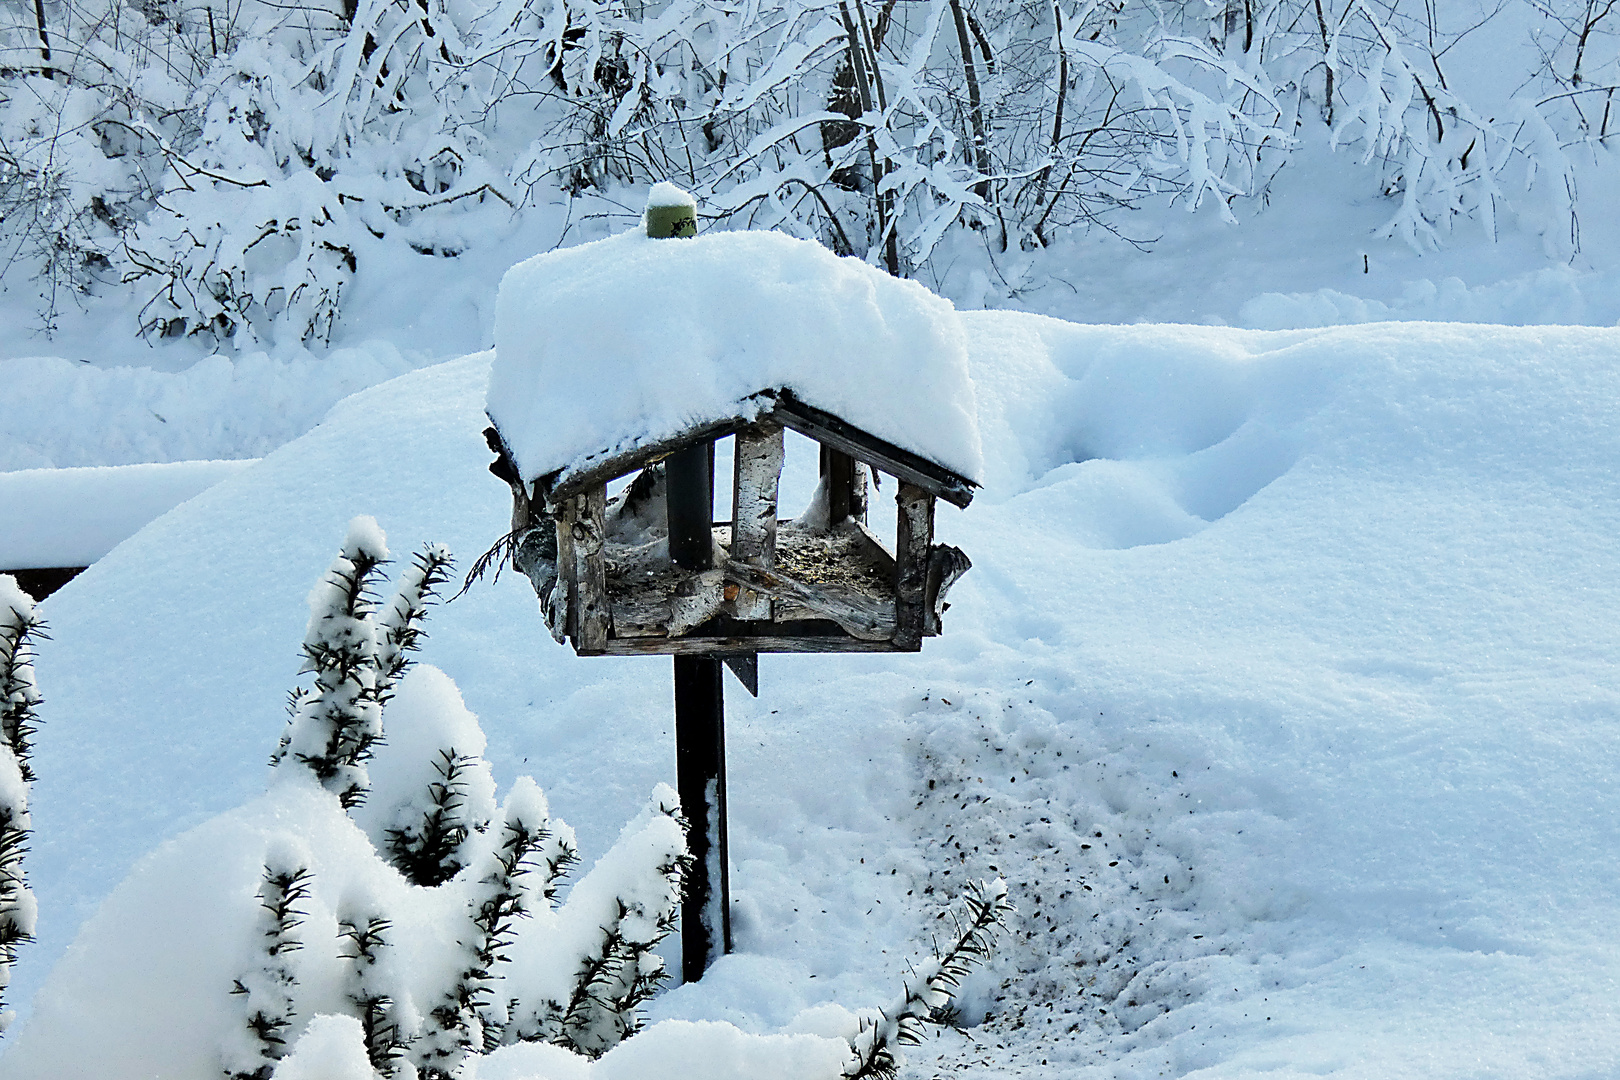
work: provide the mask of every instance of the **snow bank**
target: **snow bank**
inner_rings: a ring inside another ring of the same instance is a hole
[[[771,232],[715,233],[687,240],[652,240],[634,230],[602,241],[540,255],[514,267],[502,281],[496,312],[496,349],[487,406],[526,480],[547,474],[606,449],[624,449],[676,433],[686,427],[742,414],[746,398],[762,390],[789,388],[812,404],[972,479],[982,466],[964,338],[952,307],[914,282],[897,280],[853,258],[837,258],[820,245]]]
[[[1406,281],[1399,297],[1387,302],[1326,288],[1306,293],[1264,293],[1242,304],[1237,315],[1241,325],[1262,329],[1302,328],[1389,321],[1416,321],[1498,323],[1514,325],[1580,324],[1613,326],[1620,318],[1620,274],[1578,271],[1566,266],[1555,266],[1517,275],[1498,282],[1470,286],[1458,277],[1422,278]]]
[[[976,562],[952,595],[951,628],[916,656],[767,657],[758,700],[731,693],[727,718],[736,955],[654,1002],[654,1017],[779,1033],[808,1008],[888,1001],[963,878],[1005,876],[1019,909],[1005,957],[966,988],[966,1034],[946,1031],[912,1053],[923,1073],[1252,1076],[1261,1072],[1353,1078],[1572,1078],[1620,1072],[1619,879],[1620,694],[1613,677],[1620,646],[1620,330],[1415,324],[1272,332],[1172,326],[1086,327],[1026,315],[963,314],[985,462],[983,495],[938,526]],[[396,538],[444,540],[465,562],[506,529],[510,501],[480,440],[487,355],[404,376],[341,404],[324,425],[150,525],[42,605],[53,626],[37,665],[44,703],[33,796],[41,941],[23,950],[11,991],[24,1010],[80,925],[142,851],[254,796],[294,673],[306,593],[344,520],[369,512]],[[653,785],[673,775],[669,663],[660,659],[582,659],[549,641],[525,581],[501,579],[433,612],[428,649],[485,719],[498,781],[531,771],[587,851],[604,851]],[[6,1055],[0,1076],[28,1076]]]
[[[23,469],[258,457],[309,430],[341,398],[407,371],[411,366],[391,344],[371,341],[362,347],[337,349],[320,359],[308,354],[280,361],[264,353],[247,353],[233,360],[217,354],[176,372],[133,366],[100,367],[48,355],[0,360],[0,467],[0,471]]]
[[[0,535],[0,567],[11,569],[88,566],[157,517],[209,487],[253,464],[254,460],[236,461],[195,461],[117,466],[24,470],[0,473],[0,504],[8,508],[8,525]]]

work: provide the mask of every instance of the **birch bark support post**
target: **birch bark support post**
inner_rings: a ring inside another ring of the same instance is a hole
[[[574,529],[576,514],[576,500],[571,498],[564,501],[556,519],[557,549],[557,567],[558,575],[555,602],[552,606],[552,634],[559,643],[567,637],[573,637],[576,633],[574,614],[578,606],[573,602],[577,591],[577,570]]]
[[[904,648],[919,648],[926,626],[925,598],[929,559],[929,549],[933,533],[935,501],[933,496],[918,486],[902,481],[899,485],[897,495],[896,578],[896,626],[894,643]]]
[[[739,431],[735,437],[731,560],[768,570],[774,566],[777,528],[778,492],[784,452],[784,435],[781,426],[771,424]],[[735,617],[744,620],[769,620],[772,614],[770,598],[751,589],[743,589],[734,602]]]
[[[611,629],[611,607],[607,592],[605,559],[603,553],[606,511],[606,487],[599,484],[576,498],[577,509],[572,528],[576,565],[575,579],[580,599],[578,637],[581,652],[600,653],[604,651]]]

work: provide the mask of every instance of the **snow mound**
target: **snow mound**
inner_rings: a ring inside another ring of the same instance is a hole
[[[238,461],[194,461],[85,468],[31,469],[0,473],[0,505],[7,506],[11,521],[0,537],[0,567],[11,569],[88,566],[154,519],[203,490],[254,463],[251,459]]]
[[[1266,292],[1243,303],[1237,316],[1242,325],[1262,329],[1306,328],[1388,321],[1421,321],[1542,325],[1564,324],[1613,325],[1620,319],[1620,274],[1578,271],[1564,266],[1544,268],[1493,283],[1470,286],[1455,275],[1438,280],[1423,278],[1406,281],[1399,297],[1386,302],[1327,288],[1301,293]]]
[[[895,279],[856,259],[836,257],[820,245],[771,232],[718,233],[685,240],[652,240],[634,230],[598,242],[536,256],[509,270],[500,287],[487,408],[526,481],[549,474],[602,450],[623,450],[678,433],[689,426],[753,413],[746,399],[762,390],[791,388],[801,399],[967,477],[978,479],[982,462],[964,334],[952,306],[914,282]]]
[[[413,366],[391,344],[372,340],[362,347],[335,349],[322,358],[304,354],[280,360],[262,352],[210,356],[178,372],[139,366],[98,366],[53,356],[0,359],[0,471],[23,469],[258,457],[311,429],[336,402],[364,388],[402,374]]]

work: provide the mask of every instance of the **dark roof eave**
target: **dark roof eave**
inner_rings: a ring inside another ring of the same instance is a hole
[[[961,508],[968,506],[978,484],[945,467],[851,425],[834,415],[801,401],[789,390],[766,390],[744,400],[759,406],[758,411],[731,416],[666,438],[619,451],[602,451],[586,458],[584,464],[557,470],[539,477],[533,484],[534,501],[553,507],[565,499],[653,463],[689,445],[725,437],[762,420],[773,421],[919,487]]]

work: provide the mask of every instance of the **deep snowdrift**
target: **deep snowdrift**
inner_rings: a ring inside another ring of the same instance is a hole
[[[770,657],[757,702],[734,691],[728,704],[738,955],[655,1003],[654,1016],[778,1030],[813,1004],[886,1001],[942,901],[965,878],[1005,874],[1020,908],[1004,957],[964,995],[964,1022],[912,1054],[927,1071],[957,1061],[972,1075],[1138,1072],[1416,1077],[1604,1075],[1620,1065],[1617,972],[1620,698],[1613,685],[1620,555],[1620,331],[1407,324],[1272,333],[1169,326],[1084,328],[1026,315],[964,315],[985,453],[985,491],[968,512],[942,512],[939,532],[976,561],[954,595],[945,635],[918,657]],[[26,1003],[99,899],[157,841],[259,795],[304,617],[303,599],[352,514],[374,513],[399,548],[441,539],[467,562],[505,529],[506,489],[482,471],[485,355],[411,374],[348,399],[316,430],[158,520],[43,605],[54,634],[38,664],[45,704],[33,805],[42,940],[25,952],[12,996]],[[530,772],[595,852],[673,766],[667,663],[579,658],[548,640],[526,583],[504,578],[433,613],[424,658],[451,673],[486,726],[500,783]],[[24,1021],[0,1075],[73,1075],[78,1030],[48,1030]]]
[[[0,536],[0,567],[24,569],[89,565],[163,513],[252,463],[248,461],[218,461],[204,460],[111,466],[0,471],[0,504],[8,508],[8,526]]]

